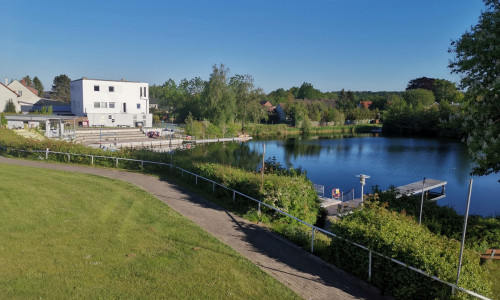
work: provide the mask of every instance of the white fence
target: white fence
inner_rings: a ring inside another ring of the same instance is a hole
[[[101,158],[115,160],[115,166],[118,167],[119,161],[131,161],[141,163],[141,167],[143,167],[145,163],[150,164],[154,164],[167,166],[171,169],[174,168],[180,170],[182,175],[189,174],[195,177],[195,184],[198,184],[199,179],[212,183],[212,191],[215,192],[215,187],[218,186],[232,192],[232,201],[234,202],[236,198],[236,194],[255,202],[258,207],[258,213],[261,214],[261,206],[264,206],[279,213],[297,221],[311,228],[311,244],[310,251],[314,253],[314,246],[315,232],[320,232],[328,236],[342,240],[358,247],[364,250],[368,251],[368,280],[370,283],[372,276],[372,256],[375,255],[384,258],[404,267],[437,281],[450,287],[452,291],[458,290],[465,293],[480,299],[491,300],[491,299],[469,290],[460,287],[452,283],[447,282],[435,276],[418,269],[398,260],[372,250],[360,244],[350,241],[324,229],[315,226],[293,216],[279,209],[254,198],[232,189],[224,185],[187,170],[177,167],[170,163],[166,163],[116,157],[100,156],[85,154],[68,153],[51,151],[47,148],[46,150],[29,150],[15,149],[4,147],[0,147],[6,150],[33,153],[45,153],[45,159],[48,160],[50,153],[55,154],[68,155],[68,161],[71,162],[71,156],[80,156],[91,157],[91,163],[93,166],[95,158]]]

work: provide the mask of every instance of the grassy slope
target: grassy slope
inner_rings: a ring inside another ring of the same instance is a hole
[[[295,294],[231,249],[144,191],[123,182],[94,176],[7,165],[0,165],[0,288],[0,298],[117,298],[224,298],[228,297],[261,299],[298,298]]]

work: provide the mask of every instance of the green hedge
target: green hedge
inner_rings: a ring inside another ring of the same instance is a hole
[[[422,224],[428,227],[430,231],[436,234],[440,234],[456,240],[461,240],[464,219],[464,215],[459,215],[456,210],[451,207],[445,206],[439,206],[436,201],[424,200],[422,219]],[[488,248],[500,248],[500,215],[495,217],[484,217],[477,215],[471,215],[468,220],[467,231],[467,238],[466,240],[467,246],[483,253]],[[394,211],[399,212],[403,211],[417,219],[420,213],[421,196],[404,196],[397,198],[394,190],[390,190],[382,192],[376,186],[373,191],[377,194],[376,200],[381,202],[388,203],[388,209]],[[372,195],[367,199],[373,199],[376,197]]]
[[[291,215],[309,223],[314,224],[316,220],[319,208],[319,200],[313,186],[312,182],[303,175],[289,176],[285,176],[274,174],[265,174],[264,179],[264,188],[260,191],[261,179],[261,175],[255,172],[240,170],[230,166],[211,163],[193,163],[192,168],[195,173],[220,183],[230,188],[241,192],[247,195],[260,200],[267,204],[274,206]],[[268,218],[272,221],[289,219],[286,217],[277,213],[273,210],[263,207],[262,211],[268,214]]]
[[[403,214],[389,211],[378,202],[367,203],[362,210],[357,210],[332,225],[332,232],[342,237],[365,246],[372,250],[405,263],[448,282],[455,282],[457,272],[460,243],[454,240],[431,233],[425,226],[419,226],[414,219]],[[400,299],[434,299],[467,298],[466,294],[460,292],[451,297],[451,288],[381,257],[374,254],[373,259],[371,283],[380,288],[383,292],[394,296]],[[368,279],[368,255],[367,251],[338,239],[334,239],[331,244],[330,261],[336,265],[366,280]],[[479,253],[465,249],[464,252],[459,286],[484,295],[490,295],[491,284],[486,280],[484,268],[480,264],[480,258]]]

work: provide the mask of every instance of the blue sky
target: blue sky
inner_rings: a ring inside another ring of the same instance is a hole
[[[229,67],[231,74],[249,74],[254,77],[255,85],[269,92],[281,87],[286,89],[309,82],[322,91],[336,91],[342,89],[361,91],[404,90],[409,80],[423,76],[448,79],[457,83],[459,76],[450,73],[447,67],[451,55],[447,51],[451,41],[458,38],[477,21],[484,6],[482,0],[424,0],[418,1],[382,0],[240,1],[167,1],[127,1],[34,1],[30,0],[16,1],[3,0],[0,4],[0,77],[21,78],[26,75],[38,76],[48,91],[55,76],[66,73],[72,80],[84,77],[104,79],[124,79],[160,84],[171,78],[176,81],[197,76],[208,79],[212,65],[222,63]]]

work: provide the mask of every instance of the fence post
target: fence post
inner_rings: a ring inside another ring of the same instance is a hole
[[[314,227],[312,227],[312,231],[311,242],[311,253],[313,253],[314,247],[314,237],[315,231]]]
[[[141,169],[145,168],[144,167],[144,161],[141,161]]]
[[[70,159],[70,154],[68,152],[68,162],[72,161]]]
[[[215,191],[215,181],[213,184],[213,194]]]
[[[196,180],[195,178],[195,183],[197,186],[198,182],[198,175],[195,175]]]
[[[49,148],[46,148],[46,160],[48,160],[49,150]]]
[[[94,157],[95,156],[91,155],[91,165],[94,165]]]
[[[258,202],[258,216],[261,216],[261,204],[262,203]]]
[[[233,190],[233,204],[235,201],[235,190]]]
[[[119,158],[117,156],[116,161],[116,168],[118,168],[118,160]]]
[[[369,259],[368,276],[368,282],[371,282],[372,264],[372,252],[373,251],[369,250]]]

